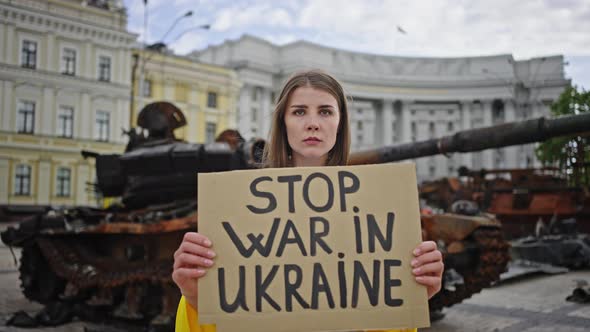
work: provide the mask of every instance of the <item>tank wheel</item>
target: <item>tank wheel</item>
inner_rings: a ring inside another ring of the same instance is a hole
[[[49,265],[36,243],[32,242],[24,246],[22,250],[19,271],[21,283],[21,287],[26,298],[30,300],[39,302],[45,304],[58,299],[58,295],[63,292],[66,284],[64,280],[56,275],[51,269]]]

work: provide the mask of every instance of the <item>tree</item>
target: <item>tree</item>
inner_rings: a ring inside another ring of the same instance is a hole
[[[540,144],[536,150],[536,154],[540,161],[545,165],[556,165],[567,175],[570,184],[578,186],[582,185],[586,186],[590,185],[590,134],[574,136],[575,135],[552,138]],[[558,100],[551,105],[551,115],[556,116],[578,114],[586,112],[590,112],[590,91],[579,90],[574,86],[569,86],[560,96]]]

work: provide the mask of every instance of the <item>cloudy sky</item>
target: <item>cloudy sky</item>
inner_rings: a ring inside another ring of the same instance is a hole
[[[148,43],[160,41],[178,17],[191,10],[195,13],[190,17],[181,19],[164,40],[177,54],[183,54],[231,39],[236,39],[248,33],[281,45],[301,39],[341,49],[390,55],[442,57],[455,57],[500,54],[512,54],[517,59],[560,54],[566,57],[566,75],[575,84],[590,91],[590,0],[501,0],[487,1],[465,0],[286,0],[282,1],[246,0],[148,0]],[[144,37],[144,0],[124,0],[129,16],[129,29],[138,34],[141,42]],[[196,27],[210,23],[211,30],[203,30]]]

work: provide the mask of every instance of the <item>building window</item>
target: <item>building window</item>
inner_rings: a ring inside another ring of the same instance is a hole
[[[453,115],[453,113],[454,113],[452,109],[448,109],[447,111],[448,115]]]
[[[22,44],[21,57],[21,66],[27,68],[36,69],[37,47],[37,43],[33,41],[27,40],[23,40]]]
[[[357,129],[358,131],[362,131],[363,129],[363,123],[362,121],[358,121],[357,124]]]
[[[207,102],[207,106],[210,108],[217,108],[217,93],[215,92],[208,92]]]
[[[363,141],[364,139],[362,134],[358,134],[357,137],[357,143],[358,145],[362,145],[363,143]]]
[[[62,74],[66,75],[70,75],[74,76],[75,74],[76,62],[76,51],[73,49],[69,48],[65,48],[63,49],[62,60]]]
[[[107,56],[99,56],[99,71],[98,80],[108,82],[110,82],[111,78],[111,58]]]
[[[17,118],[17,132],[20,133],[30,134],[34,133],[35,113],[35,103],[31,101],[21,101],[19,104]]]
[[[412,141],[416,141],[417,129],[416,123],[417,122],[413,121],[411,123],[411,137]]]
[[[57,125],[57,136],[67,138],[73,138],[73,114],[74,112],[73,107],[67,106],[61,106],[58,114]]]
[[[434,165],[430,165],[429,168],[429,173],[430,177],[434,177],[435,175],[436,169]]]
[[[262,94],[262,88],[260,87],[254,87],[252,91],[252,101],[258,101],[260,98]]]
[[[453,122],[450,122],[450,120],[447,124],[447,131],[450,132],[454,131],[454,126]]]
[[[434,122],[430,122],[429,124],[429,128],[430,138],[434,138],[436,135],[435,126]]]
[[[258,111],[257,108],[252,108],[251,113],[251,118],[252,122],[256,122],[257,120],[257,115]]]
[[[15,175],[15,179],[14,194],[21,196],[26,196],[30,195],[31,169],[30,165],[24,165],[20,164],[22,165],[17,165]]]
[[[143,88],[142,86],[143,92],[142,96],[143,95],[145,97],[151,97],[152,95],[152,84],[151,80],[145,79],[143,82]]]
[[[97,111],[96,116],[95,136],[97,141],[105,141],[105,142],[109,140],[110,128],[110,114],[105,111]]]
[[[216,129],[216,125],[215,123],[207,122],[206,125],[206,143],[213,143],[215,140]]]
[[[429,114],[430,116],[434,116],[434,112],[435,112],[432,108],[430,111],[429,109]]]
[[[56,188],[56,196],[61,197],[69,197],[70,195],[71,173],[70,168],[61,167],[57,169]]]

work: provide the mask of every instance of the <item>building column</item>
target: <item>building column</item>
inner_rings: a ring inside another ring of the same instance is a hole
[[[56,116],[54,111],[55,109],[55,93],[53,88],[47,87],[43,87],[43,99],[42,103],[39,108],[40,113],[39,115],[40,123],[38,122],[39,127],[40,127],[38,132],[45,135],[52,135]]]
[[[11,131],[15,129],[15,125],[10,125],[13,123],[11,114],[15,112],[14,106],[12,108],[12,101],[14,97],[14,84],[10,81],[0,81],[1,85],[0,99],[1,103],[0,107],[0,130],[7,131]]]
[[[1,182],[0,189],[0,202],[4,203],[4,204],[8,203],[9,191],[10,193],[9,183],[12,181],[9,181],[10,177],[10,163],[8,158],[0,155],[0,178],[5,179],[5,180]]]
[[[267,88],[263,88],[262,91],[261,101],[262,99],[260,119],[257,119],[260,124],[260,131],[257,133],[259,137],[268,137],[272,120],[272,112],[271,107],[272,103],[271,96],[271,91]]]
[[[125,65],[125,49],[121,48],[118,51],[116,56],[117,62],[116,66],[113,67],[117,69],[116,82],[121,84],[125,84],[128,82],[125,78],[125,72],[126,72],[124,67]]]
[[[385,98],[382,102],[382,137],[381,142],[383,146],[387,146],[393,144],[393,128],[392,128],[395,117],[393,113],[394,112],[393,105],[393,101]]]
[[[117,110],[116,115],[118,119],[115,123],[118,124],[118,127],[114,127],[113,130],[114,137],[114,141],[120,143],[125,143],[126,141],[125,137],[122,130],[128,131],[131,125],[129,122],[129,108],[128,101],[125,99],[118,98],[114,100],[115,104],[115,109]]]
[[[492,100],[482,100],[483,121],[483,127],[487,127],[492,126]],[[488,169],[493,169],[493,150],[488,149],[482,152],[482,167]]]
[[[18,54],[16,60],[14,57],[14,44],[19,50],[20,45],[18,45],[19,41],[16,39],[15,32],[15,26],[11,24],[5,24],[5,30],[3,43],[0,44],[4,46],[4,56],[3,61],[8,64],[16,65],[19,63]]]
[[[89,180],[89,166],[87,162],[84,161],[76,165],[76,177],[75,184],[76,182],[75,203],[77,205],[86,205],[90,204],[86,190],[86,184]]]
[[[174,82],[170,80],[164,78],[163,83],[163,99],[166,100],[171,101],[175,100],[174,91],[175,87],[173,84]],[[142,99],[143,103],[141,107],[145,106],[146,101]],[[144,78],[145,80],[145,75]]]
[[[87,78],[92,79],[97,78],[96,74],[96,70],[97,64],[94,63],[93,59],[92,48],[92,44],[90,40],[86,40],[84,44],[84,57],[81,56],[81,64],[84,66],[81,66],[83,72],[82,75]]]
[[[80,107],[79,114],[76,114],[74,119],[77,123],[76,127],[79,130],[77,134],[79,138],[93,140],[93,128],[92,126],[95,120],[94,117],[94,111],[91,107],[90,101],[90,97],[89,93],[85,91],[81,93],[80,98]]]
[[[402,128],[401,143],[407,143],[411,142],[411,124],[412,120],[411,111],[411,107],[413,102],[405,100],[401,100],[401,114]]]
[[[50,197],[52,189],[51,182],[51,160],[42,156],[38,164],[37,186],[36,187],[38,191],[36,195],[37,199],[36,203],[42,205],[46,205],[50,203]]]
[[[45,63],[45,69],[49,71],[54,72],[60,71],[59,54],[61,50],[57,50],[58,57],[58,61],[55,61],[56,46],[56,41],[55,34],[51,32],[48,32],[45,41],[46,45],[45,52],[46,50]]]
[[[471,114],[472,116],[472,109],[473,101],[460,101],[461,111],[461,130],[467,130],[471,129],[472,125]],[[463,153],[461,156],[461,161],[464,167],[473,168],[472,153]]]
[[[506,159],[505,164],[507,168],[517,168],[519,165],[518,160],[519,160],[518,156],[519,146],[513,146],[511,147],[506,147],[504,155]],[[512,122],[516,121],[516,114],[514,100],[510,99],[502,101],[504,102],[504,106],[505,122]]]
[[[251,126],[250,122],[251,116],[250,111],[251,113],[250,104],[250,95],[249,90],[245,84],[240,91],[238,113],[237,117],[238,121],[238,131],[248,139],[251,134]]]
[[[8,42],[5,37],[5,28],[6,24],[0,24],[0,45],[2,45],[5,47],[7,46]],[[7,55],[3,54],[5,53],[0,51],[0,63],[7,63],[6,59],[5,61],[5,56]],[[10,40],[10,44],[11,43],[14,41]]]
[[[231,89],[230,89],[228,95],[228,103],[227,124],[227,128],[238,128],[238,117],[237,108],[238,106],[236,102],[238,100],[239,96],[239,90]]]

